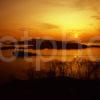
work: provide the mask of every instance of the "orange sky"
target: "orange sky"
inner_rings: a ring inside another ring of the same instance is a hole
[[[55,38],[60,39],[60,36],[66,35],[66,37],[76,38],[83,37],[88,36],[86,37],[93,36],[100,36],[99,32],[100,28],[99,29],[100,17],[100,8],[99,3],[100,5],[100,0],[0,0],[0,37],[9,33],[10,34],[18,37],[21,35],[22,35],[20,30],[24,28],[28,30],[32,37],[33,36],[39,36],[44,37],[45,35],[50,36],[57,37]]]

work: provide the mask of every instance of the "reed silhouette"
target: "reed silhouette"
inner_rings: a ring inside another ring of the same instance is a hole
[[[37,72],[36,70],[35,72],[35,67],[29,68],[26,73],[28,77],[28,79],[29,79],[33,80],[31,79],[42,78],[57,78],[59,77],[66,78],[70,77],[68,78],[80,79],[93,80],[98,79],[99,81],[100,77],[100,73],[99,75],[100,69],[100,62],[91,61],[86,59],[82,59],[80,60],[76,58],[69,62],[68,61],[66,62],[55,60],[47,62],[46,63],[44,67],[45,67],[45,68]]]

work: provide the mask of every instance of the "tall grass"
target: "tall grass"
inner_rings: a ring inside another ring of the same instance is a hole
[[[38,78],[51,77],[64,77],[68,78],[67,77],[71,78],[80,79],[100,79],[100,62],[94,62],[86,59],[82,59],[80,60],[76,58],[69,62],[68,61],[64,62],[56,60],[50,61],[45,63],[45,69],[38,72],[34,71],[36,70],[30,69],[27,71],[28,79],[32,79],[38,77]]]

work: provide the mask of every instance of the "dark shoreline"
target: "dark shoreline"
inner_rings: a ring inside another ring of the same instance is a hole
[[[72,99],[77,100],[96,100],[96,98],[100,99],[100,81],[96,81],[82,80],[67,79],[61,78],[47,78],[49,79],[44,79],[31,81],[27,81],[15,80],[10,83],[6,85],[1,87],[0,90],[0,97],[7,98],[5,97],[9,98],[13,98],[14,95],[14,98],[21,98],[21,97],[25,99],[26,97],[30,100],[32,99],[39,100],[37,99],[41,100],[42,99],[47,100],[51,100],[51,99],[53,100],[54,98],[60,100],[58,99],[63,100],[74,100]]]

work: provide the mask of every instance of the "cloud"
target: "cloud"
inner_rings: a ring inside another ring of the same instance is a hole
[[[100,0],[72,0],[77,2],[75,2],[76,7],[83,8],[83,9],[87,9],[87,8],[91,10],[91,9],[94,10],[92,9],[99,10],[100,8],[99,3],[100,5]]]
[[[92,16],[90,17],[97,19],[95,20],[100,20],[100,16],[98,15],[96,16]]]
[[[45,28],[46,29],[51,29],[49,30],[53,29],[57,29],[60,28],[56,25],[47,23],[43,23],[42,25],[41,23],[41,27]]]

